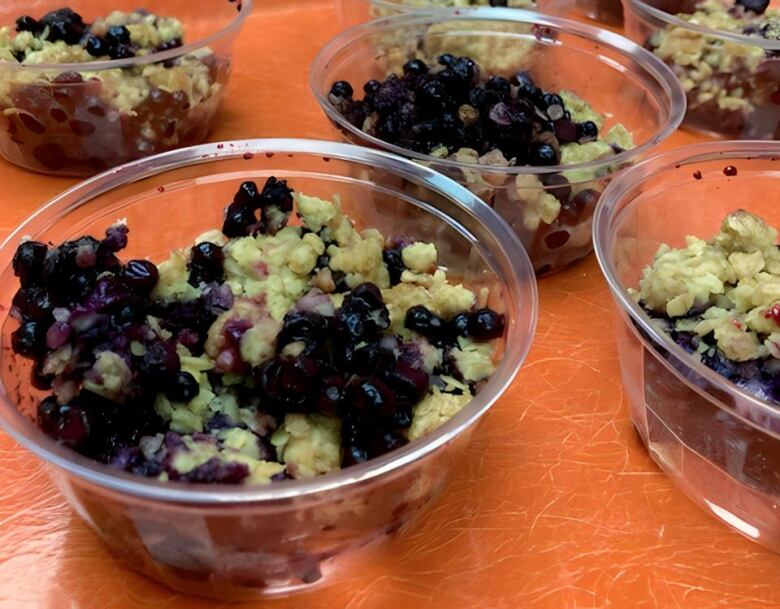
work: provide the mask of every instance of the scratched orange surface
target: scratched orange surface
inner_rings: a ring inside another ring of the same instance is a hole
[[[516,384],[486,418],[452,487],[412,533],[383,545],[342,583],[302,596],[273,602],[237,604],[238,609],[265,607],[317,609],[432,608],[582,609],[591,608],[732,608],[780,607],[780,558],[733,533],[691,504],[652,463],[629,422],[612,335],[611,301],[593,256],[568,270],[540,282],[541,314],[536,342]],[[178,595],[124,568],[70,510],[52,487],[39,463],[0,433],[0,609],[203,609],[221,604]],[[237,46],[235,70],[221,120],[212,140],[253,136],[329,137],[329,127],[307,91],[307,67],[319,47],[337,32],[335,13],[327,0],[257,0],[258,6]],[[3,235],[41,203],[73,182],[69,180],[37,176],[0,163],[0,231]],[[695,136],[679,133],[670,144],[677,145],[697,141]]]

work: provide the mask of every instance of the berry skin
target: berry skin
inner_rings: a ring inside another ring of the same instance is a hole
[[[234,197],[233,202],[238,205],[249,206],[256,210],[260,205],[260,192],[258,189],[257,184],[253,181],[245,181],[240,186]]]
[[[190,259],[187,266],[190,272],[188,281],[192,285],[197,287],[201,283],[220,282],[224,277],[224,271],[223,267],[224,259],[224,254],[221,247],[213,243],[204,241],[194,246],[191,251]]]
[[[384,418],[392,417],[396,408],[396,399],[389,387],[381,379],[374,377],[359,377],[351,382],[347,388],[346,397],[346,402],[349,408],[363,420],[368,421]]]
[[[121,279],[124,284],[134,292],[142,295],[146,295],[150,294],[157,284],[159,280],[159,272],[156,266],[148,260],[130,260],[121,272]]]
[[[225,236],[232,238],[247,236],[252,232],[255,227],[260,227],[256,216],[254,210],[246,206],[234,204],[228,206],[223,224],[222,231]]]
[[[464,337],[468,336],[468,326],[470,317],[468,313],[459,313],[447,322],[447,326],[448,332],[455,341],[459,337]]]
[[[54,397],[48,397],[41,402],[38,408],[38,421],[41,428],[49,437],[73,449],[77,450],[83,447],[89,439],[90,431],[90,423],[86,411],[80,407],[65,404],[61,406]]]
[[[411,75],[420,75],[428,73],[428,66],[421,60],[417,59],[413,59],[405,63],[403,67],[404,74]]]
[[[558,156],[554,147],[546,143],[541,143],[539,144],[533,144],[531,151],[531,164],[535,166],[551,166],[556,164],[558,160]]]
[[[582,143],[593,141],[598,138],[598,127],[593,121],[586,121],[577,125],[577,137],[579,142]]]
[[[32,321],[27,321],[20,326],[17,330],[12,333],[11,338],[12,347],[15,352],[23,357],[32,358],[42,354],[45,349],[45,329],[40,322]]]
[[[445,325],[443,320],[421,304],[408,309],[405,318],[405,327],[433,341],[438,341],[443,337],[445,329]]]
[[[187,372],[179,371],[175,376],[170,384],[166,388],[165,392],[168,398],[175,402],[187,403],[197,396],[199,392],[199,385],[193,375]]]
[[[763,14],[767,9],[770,3],[769,0],[737,0],[736,3],[742,6],[746,9],[759,14]]]
[[[100,57],[109,55],[109,46],[104,39],[94,36],[90,36],[87,40],[85,46],[86,51],[93,57]]]
[[[336,98],[347,99],[351,99],[353,95],[353,88],[348,82],[344,81],[336,81],[332,86],[330,90],[330,95]]]
[[[38,283],[43,279],[44,265],[48,249],[46,245],[42,243],[34,241],[26,241],[19,246],[13,258],[12,264],[15,275],[20,278],[21,287],[26,287],[34,283]]]
[[[401,251],[400,249],[388,249],[383,252],[383,261],[387,267],[390,278],[390,282],[392,286],[397,285],[401,280],[401,275],[406,268],[403,262]]]
[[[131,43],[131,36],[129,30],[124,26],[112,26],[106,34],[106,40],[111,44],[123,44],[127,45]]]
[[[469,336],[474,340],[478,342],[483,342],[503,336],[505,324],[503,316],[490,309],[485,308],[477,311],[471,314],[468,325]]]
[[[21,16],[16,21],[16,32],[22,32],[26,31],[36,35],[40,34],[43,31],[44,27],[39,21],[29,16]]]

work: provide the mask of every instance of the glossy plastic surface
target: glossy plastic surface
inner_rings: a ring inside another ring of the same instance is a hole
[[[30,387],[30,364],[10,351],[10,332],[19,324],[8,316],[3,326],[0,424],[21,443],[54,466],[55,480],[72,505],[120,557],[133,567],[177,589],[201,595],[230,599],[286,593],[323,581],[350,557],[351,551],[396,533],[425,510],[440,493],[475,424],[511,383],[529,349],[536,321],[536,286],[530,262],[512,230],[473,195],[450,180],[403,159],[348,145],[306,140],[252,140],[200,146],[150,158],[101,175],[51,201],[15,231],[0,248],[0,305],[7,311],[16,286],[9,262],[22,235],[55,244],[84,234],[99,234],[118,217],[126,218],[132,235],[125,256],[164,260],[171,249],[190,243],[200,234],[220,224],[226,204],[242,180],[287,179],[296,190],[320,197],[340,196],[343,211],[361,228],[379,228],[385,235],[403,235],[437,244],[440,263],[472,289],[488,288],[490,305],[507,316],[507,334],[503,358],[493,376],[468,406],[430,436],[367,463],[315,479],[246,487],[173,484],[115,472],[49,440],[35,426],[35,411],[42,394]]]
[[[21,64],[0,61],[0,154],[8,161],[36,171],[55,174],[85,176],[146,156],[205,141],[218,110],[231,70],[233,44],[247,15],[252,11],[253,0],[147,0],[142,8],[159,15],[175,17],[182,22],[185,45],[179,48],[129,59],[72,64]],[[4,0],[0,5],[0,24],[13,26],[17,17],[28,14],[36,18],[63,6],[62,0]],[[68,3],[88,23],[117,10],[129,12],[139,8],[138,0],[73,0]],[[202,61],[202,72],[181,69],[176,64],[179,59],[194,57]],[[117,104],[116,98],[141,96],[145,100],[131,109]],[[116,83],[104,87],[104,82]]]
[[[538,274],[558,270],[591,252],[591,218],[600,193],[615,173],[648,153],[673,132],[683,118],[684,94],[670,71],[652,55],[620,36],[581,24],[517,9],[474,9],[387,18],[350,29],[332,40],[315,59],[311,71],[311,87],[326,114],[347,140],[404,155],[448,175],[477,194],[505,218],[521,238]],[[549,91],[570,90],[587,100],[598,111],[608,115],[604,130],[621,121],[633,134],[637,147],[615,156],[564,167],[500,167],[452,161],[415,153],[381,141],[350,124],[326,97],[333,82],[347,79],[359,92],[363,83],[373,78],[384,79],[389,72],[399,72],[404,62],[419,52],[427,56],[447,52],[469,56],[482,66],[483,73],[510,77],[520,70],[528,70],[536,84]],[[562,212],[550,223],[541,220],[536,203],[546,191],[559,199]]]
[[[693,500],[742,534],[780,552],[780,520],[776,512],[780,494],[780,410],[751,396],[687,354],[665,334],[657,329],[626,291],[638,285],[639,277],[662,242],[680,248],[687,234],[707,238],[717,233],[723,217],[732,210],[745,209],[760,216],[773,226],[780,226],[780,211],[773,196],[780,178],[780,143],[722,142],[683,148],[649,159],[624,173],[606,189],[593,221],[596,253],[618,306],[617,330],[623,380],[634,423],[654,459]],[[723,172],[728,165],[737,168],[737,176],[730,177]],[[689,209],[692,201],[696,202],[695,214]]]
[[[479,7],[479,4],[469,5],[462,0],[336,0],[342,23],[346,27],[366,22],[377,18],[412,13],[434,13],[455,8],[466,10]],[[535,9],[537,0],[511,0],[511,8]],[[568,0],[542,0],[541,5],[546,2],[548,7]],[[489,6],[488,0],[481,0],[484,6]],[[548,13],[553,13],[549,10],[544,11]]]
[[[676,14],[693,12],[695,4],[694,0],[624,0],[626,36],[655,52],[665,60],[685,86],[688,104],[684,125],[707,134],[739,139],[780,139],[780,100],[776,94],[780,85],[777,54],[780,49],[780,41],[694,25],[679,18]]]

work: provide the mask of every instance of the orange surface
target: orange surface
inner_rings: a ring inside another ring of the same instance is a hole
[[[369,609],[391,607],[447,608],[454,607],[547,609],[733,608],[780,607],[780,557],[734,534],[690,503],[651,462],[629,422],[612,334],[612,308],[607,289],[593,257],[540,283],[541,313],[536,343],[516,384],[486,418],[455,481],[438,504],[408,536],[387,543],[342,583],[287,600],[234,605],[239,609],[262,607]],[[40,463],[0,433],[0,609],[208,608],[220,604],[178,595],[124,568],[57,495]],[[329,1],[323,0],[258,0],[259,6],[238,44],[235,71],[221,121],[212,140],[257,136],[330,137],[330,130],[307,90],[307,67],[317,50],[339,27]],[[0,163],[0,231],[3,235],[41,203],[73,182],[35,175]],[[698,140],[694,135],[678,134],[670,144],[677,145]]]

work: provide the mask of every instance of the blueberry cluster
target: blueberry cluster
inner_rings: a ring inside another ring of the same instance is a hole
[[[11,336],[14,352],[33,361],[33,383],[36,388],[54,391],[38,405],[39,426],[47,435],[85,455],[137,474],[207,482],[241,482],[249,474],[246,466],[213,460],[183,478],[162,458],[149,458],[138,443],[162,433],[161,455],[181,445],[181,436],[172,432],[154,409],[156,395],[163,391],[172,402],[188,403],[200,393],[199,381],[182,369],[177,345],[185,346],[194,356],[203,354],[209,329],[220,314],[232,308],[234,297],[225,280],[224,249],[211,241],[192,246],[188,259],[188,283],[199,288],[198,298],[158,302],[153,296],[160,274],[154,263],[139,259],[122,262],[116,255],[128,245],[128,228],[121,224],[110,227],[101,241],[87,236],[52,247],[32,240],[20,244],[12,263],[21,286],[13,300],[13,314],[21,323]],[[413,408],[444,375],[460,376],[449,353],[465,336],[477,342],[499,338],[504,332],[504,318],[488,308],[443,319],[421,305],[408,309],[404,326],[444,351],[444,363],[429,376],[421,366],[420,337],[405,341],[389,332],[390,316],[379,287],[367,282],[350,290],[342,278],[335,289],[344,293],[342,306],[329,316],[299,304],[287,313],[275,342],[276,356],[255,369],[243,362],[231,372],[244,375],[245,383],[231,388],[243,404],[252,404],[279,424],[289,412],[318,413],[342,418],[344,467],[382,454],[407,442],[403,431],[410,426]],[[226,211],[223,231],[228,238],[276,232],[287,223],[293,204],[292,191],[284,181],[270,177],[261,189],[253,182],[243,182]],[[99,359],[109,352],[128,374],[114,397],[88,390]],[[252,324],[237,318],[224,324],[223,335],[237,343]],[[396,284],[404,270],[400,249],[387,249],[384,256]],[[206,432],[232,426],[220,414],[206,422]],[[215,391],[224,386],[221,372],[211,371],[208,378]],[[271,460],[275,457],[265,438],[257,438]],[[325,253],[317,265],[326,268],[330,260]]]
[[[81,44],[92,57],[109,57],[113,59],[127,59],[135,56],[138,48],[131,40],[131,35],[127,27],[121,25],[110,27],[103,37],[90,33],[90,25],[86,24],[78,13],[69,8],[63,8],[47,13],[39,21],[30,16],[19,17],[16,22],[16,28],[18,32],[30,32],[37,37],[45,35],[44,39],[51,42],[62,41],[70,45]],[[151,51],[160,52],[180,47],[183,43],[181,39],[177,38],[166,42]]]
[[[598,127],[591,121],[575,123],[560,96],[538,88],[527,72],[519,72],[510,80],[500,76],[483,77],[478,65],[469,58],[444,54],[439,56],[437,65],[430,66],[420,59],[413,59],[404,64],[402,77],[391,73],[383,82],[372,80],[364,83],[364,99],[354,99],[354,89],[347,81],[336,81],[329,92],[329,100],[352,124],[373,136],[403,148],[426,154],[445,149],[450,155],[462,148],[474,149],[481,155],[499,149],[507,159],[518,165],[546,166],[560,163],[560,145],[573,142],[584,143],[598,139]]]

